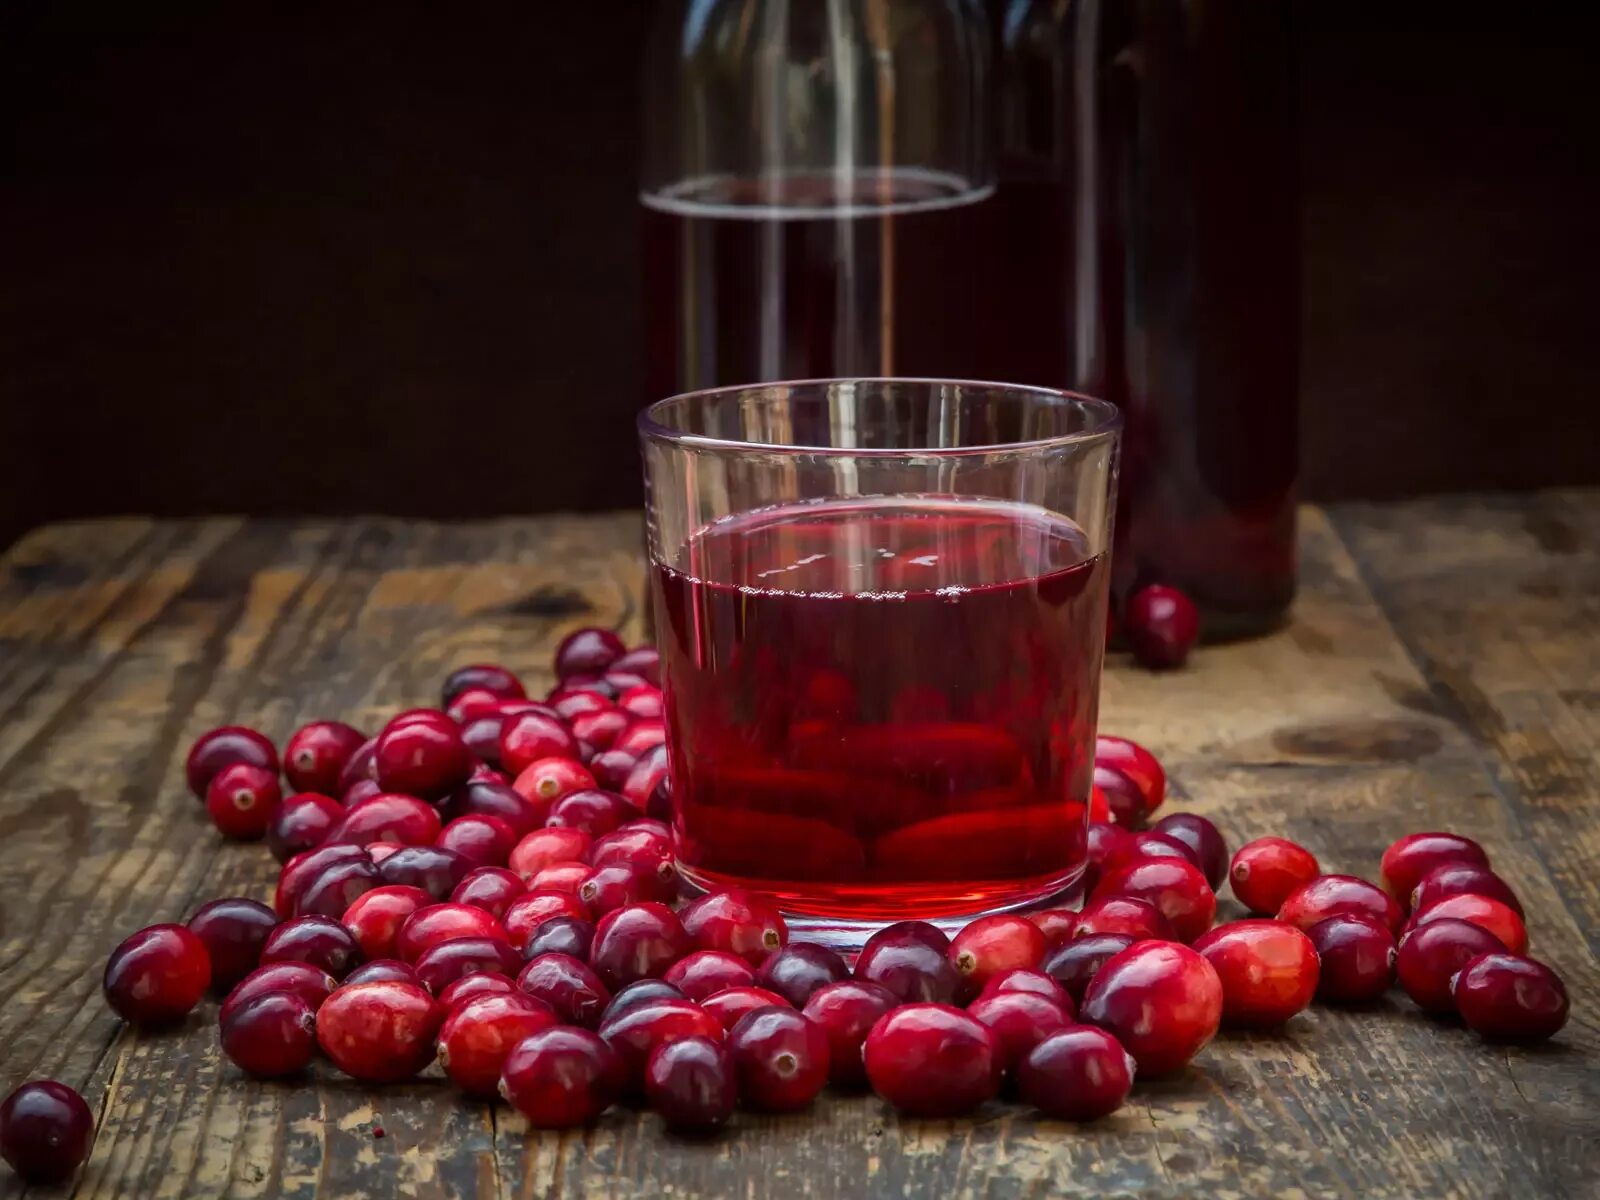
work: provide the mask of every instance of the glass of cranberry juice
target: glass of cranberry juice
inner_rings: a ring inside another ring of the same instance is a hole
[[[775,895],[797,935],[851,949],[888,921],[914,918],[957,926],[981,914],[1048,904],[1072,890],[1082,873],[1106,608],[1119,418],[1109,403],[1049,389],[937,380],[844,378],[690,392],[655,404],[641,415],[655,627],[661,650],[679,867],[691,888],[742,886]]]

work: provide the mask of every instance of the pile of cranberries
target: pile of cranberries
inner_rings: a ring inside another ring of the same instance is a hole
[[[1454,1014],[1488,1038],[1545,1039],[1566,1021],[1566,989],[1551,969],[1529,958],[1520,903],[1475,841],[1448,833],[1408,834],[1384,851],[1379,882],[1324,872],[1312,853],[1284,838],[1259,838],[1232,853],[1209,819],[1179,812],[1146,825],[1165,799],[1164,768],[1143,746],[1108,735],[1097,740],[1083,907],[982,917],[950,937],[930,924],[907,920],[876,932],[852,964],[825,946],[789,941],[783,917],[762,895],[718,890],[678,907],[657,654],[588,628],[563,641],[554,664],[561,683],[544,701],[529,701],[518,678],[499,666],[465,666],[446,679],[440,708],[403,711],[372,736],[335,721],[314,722],[293,733],[282,754],[258,732],[230,726],[203,735],[187,758],[188,784],[225,837],[263,838],[282,864],[271,903],[235,896],[207,902],[186,923],[149,926],[120,944],[105,966],[104,995],[117,1014],[142,1027],[177,1021],[214,993],[222,1051],[250,1076],[295,1076],[321,1055],[347,1075],[373,1084],[409,1079],[434,1064],[467,1095],[505,1098],[539,1128],[582,1126],[619,1101],[647,1105],[675,1132],[706,1134],[742,1109],[783,1113],[807,1108],[824,1087],[872,1090],[909,1116],[954,1118],[1006,1093],[1057,1119],[1089,1121],[1117,1110],[1136,1080],[1182,1070],[1223,1025],[1275,1028],[1311,1004],[1373,1001],[1396,981],[1423,1010]],[[67,1178],[87,1155],[93,1123],[81,1096],[53,1080],[24,1084],[0,1106],[0,1153],[28,1180]],[[1213,926],[1223,879],[1253,917]]]

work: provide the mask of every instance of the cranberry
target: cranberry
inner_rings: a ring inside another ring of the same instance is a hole
[[[459,938],[487,938],[508,942],[507,931],[499,921],[481,909],[463,904],[439,903],[418,909],[403,922],[395,939],[395,955],[414,966],[426,950],[441,943]]]
[[[502,713],[494,712],[468,716],[461,726],[460,735],[463,744],[472,756],[480,761],[480,766],[473,769],[475,775],[480,769],[494,770],[499,782],[505,781],[498,770],[501,766],[500,749],[506,717]]]
[[[754,893],[738,889],[726,889],[707,893],[684,907],[680,914],[684,927],[698,948],[721,951],[741,957],[753,967],[758,967],[787,943],[787,929],[781,914],[768,900]],[[598,861],[627,834],[617,834],[596,844],[593,860]]]
[[[1137,590],[1127,600],[1123,615],[1125,640],[1139,664],[1154,669],[1176,668],[1184,664],[1199,635],[1199,613],[1192,600],[1183,592],[1167,585],[1151,584]]]
[[[620,790],[622,795],[631,803],[651,816],[670,816],[670,774],[663,747],[658,746],[638,757],[635,766]]]
[[[513,850],[509,859],[510,868],[526,879],[530,879],[552,863],[580,860],[584,858],[592,840],[589,834],[579,829],[567,828],[540,829],[524,836]]]
[[[295,916],[306,892],[324,871],[336,864],[358,861],[370,863],[370,855],[363,847],[355,845],[325,845],[292,857],[281,869],[275,893],[273,907],[280,917]]]
[[[1296,889],[1283,901],[1276,918],[1304,929],[1330,916],[1340,913],[1356,913],[1368,916],[1383,923],[1393,932],[1400,928],[1404,915],[1398,903],[1381,889],[1367,881],[1349,875],[1322,875]]]
[[[1521,917],[1507,905],[1487,897],[1464,893],[1442,898],[1419,910],[1410,923],[1416,927],[1441,918],[1453,918],[1465,920],[1482,927],[1497,937],[1513,955],[1525,954],[1528,943],[1527,931]]]
[[[611,992],[586,963],[568,954],[551,952],[530,959],[517,978],[517,986],[522,992],[539,1000],[553,1010],[563,1023],[592,1027],[598,1024],[612,1000]]]
[[[375,888],[359,896],[342,914],[342,922],[352,935],[365,956],[370,959],[390,958],[396,955],[396,941],[400,928],[413,913],[434,903],[433,899],[422,889],[406,885],[388,885]]]
[[[1199,866],[1195,853],[1185,844],[1176,839],[1152,830],[1144,830],[1130,834],[1129,839],[1105,865],[1103,869],[1139,858],[1175,858]]]
[[[619,669],[614,666],[602,676],[602,682],[612,689],[614,698],[619,698],[623,693],[647,686],[655,686],[649,679],[635,672]]]
[[[642,868],[629,863],[617,862],[592,869],[579,886],[575,895],[598,917],[622,907],[647,901],[668,902],[675,898],[677,891],[677,872],[669,860],[659,860],[653,869]]]
[[[1173,859],[1136,859],[1108,869],[1097,884],[1092,900],[1113,896],[1128,896],[1149,901],[1170,924],[1178,940],[1189,943],[1210,927],[1215,914],[1215,897],[1200,870],[1187,860]]]
[[[359,782],[373,780],[376,749],[378,738],[376,734],[366,740],[349,758],[340,772],[337,784],[332,794],[343,796]]]
[[[637,675],[653,687],[660,688],[660,658],[658,650],[654,646],[642,645],[629,651],[611,664],[610,671],[615,672],[624,672]]]
[[[445,711],[453,721],[462,726],[475,719],[486,716],[499,716],[503,699],[487,689],[476,687],[470,687],[461,691],[445,705]],[[461,732],[465,743],[465,728]]]
[[[1252,919],[1230,923],[1211,930],[1195,941],[1193,949],[1212,964],[1221,982],[1223,993],[1223,1021],[1235,1026],[1275,1027],[1307,1008],[1317,988],[1320,968],[1319,956],[1311,939],[1300,929],[1271,919]]]
[[[649,902],[618,909],[602,917],[597,924],[590,959],[591,965],[608,985],[615,988],[642,978],[660,977],[675,962],[693,949],[690,938],[676,915],[662,903]]]
[[[603,672],[627,653],[625,645],[613,631],[595,627],[578,629],[567,636],[558,646],[554,663],[557,676],[563,680],[575,675]]]
[[[415,796],[392,793],[381,793],[362,800],[347,809],[344,816],[328,835],[327,844],[351,843],[363,845],[373,842],[390,842],[405,846],[429,846],[436,840],[441,830],[441,822],[437,809]]]
[[[388,792],[402,793],[428,800],[439,800],[466,782],[472,769],[473,759],[453,722],[448,725],[420,720],[397,726],[392,721],[379,736],[374,758],[377,782]]]
[[[1320,875],[1320,867],[1314,855],[1294,842],[1279,837],[1264,837],[1247,843],[1236,852],[1231,862],[1229,877],[1235,897],[1252,912],[1263,915],[1276,915],[1289,895]]]
[[[481,762],[475,765],[465,788],[459,790],[443,803],[449,804],[453,802],[474,784],[487,783],[509,787],[510,779],[502,772],[495,767],[485,762]]]
[[[302,998],[315,1010],[337,986],[337,981],[325,971],[310,964],[299,962],[282,962],[261,967],[251,973],[230,992],[221,1005],[218,1016],[219,1024],[226,1024],[235,1012],[254,999],[278,992],[288,992]]]
[[[506,868],[498,866],[482,866],[468,873],[450,894],[450,902],[479,908],[497,919],[502,919],[511,903],[528,890],[520,876]]]
[[[212,823],[226,837],[242,840],[253,840],[264,835],[276,812],[282,797],[277,771],[247,763],[234,763],[217,772],[206,789],[205,802]]]
[[[1437,867],[1449,863],[1465,863],[1487,869],[1490,864],[1486,853],[1479,843],[1463,836],[1445,832],[1426,832],[1406,835],[1392,843],[1382,855],[1380,876],[1384,890],[1404,905],[1424,876]]]
[[[390,855],[398,852],[403,848],[395,843],[379,842],[377,843],[369,843],[364,847],[371,862],[375,865]]]
[[[278,1077],[296,1074],[308,1067],[316,1054],[316,1009],[302,997],[289,992],[274,992],[250,1001],[235,1010],[221,1027],[221,1047],[226,1056],[248,1074],[261,1077]]]
[[[570,794],[595,788],[595,779],[589,770],[570,757],[549,757],[533,761],[517,775],[512,786],[517,792],[543,805],[547,814],[556,801]]]
[[[601,711],[578,714],[571,719],[571,728],[575,737],[599,751],[608,749],[629,729],[633,722],[629,715],[616,708],[608,708]]]
[[[415,968],[396,959],[384,958],[370,961],[358,966],[347,975],[342,982],[349,984],[384,981],[415,983],[420,983]]]
[[[958,933],[949,946],[948,956],[961,977],[963,994],[975,997],[992,978],[1009,969],[1037,967],[1047,948],[1045,936],[1038,926],[1020,915],[1000,914],[974,920]]]
[[[1076,1004],[1080,1005],[1088,985],[1106,962],[1121,951],[1134,943],[1136,939],[1126,934],[1086,935],[1055,947],[1046,955],[1040,970],[1056,981]]]
[[[664,706],[662,692],[658,687],[647,683],[627,689],[617,696],[616,707],[624,713],[633,718],[647,720],[661,720],[664,716]]]
[[[248,764],[276,774],[279,768],[277,752],[272,742],[255,730],[240,726],[226,726],[211,730],[197,740],[189,752],[186,762],[186,778],[190,791],[203,801],[214,777],[226,767],[237,764]]]
[[[1047,1116],[1058,1120],[1093,1121],[1120,1109],[1132,1088],[1136,1063],[1112,1034],[1095,1027],[1074,1025],[1038,1042],[1021,1061],[1016,1071],[1020,1098]]]
[[[481,689],[503,700],[516,700],[525,699],[527,694],[522,681],[513,673],[502,666],[494,664],[470,664],[453,670],[446,678],[441,693],[441,705],[447,707],[462,693],[470,689]]]
[[[1317,998],[1327,1002],[1357,1003],[1378,999],[1393,982],[1396,956],[1395,939],[1386,926],[1370,918],[1357,914],[1340,914],[1314,924],[1306,931],[1319,955],[1320,969]]]
[[[197,936],[205,946],[210,964],[211,988],[218,993],[226,993],[258,966],[262,949],[269,935],[278,924],[279,918],[268,906],[248,898],[232,897],[212,901],[201,907],[187,923],[189,930]]]
[[[531,765],[542,760],[572,758],[576,750],[576,740],[566,726],[557,718],[537,712],[527,712],[508,717],[503,721],[499,757],[504,769],[514,777],[518,777]]]
[[[441,709],[421,707],[404,710],[387,721],[384,731],[422,724],[444,731],[451,731],[457,728],[456,723]],[[376,773],[376,746],[375,748],[373,769]],[[381,741],[382,731],[378,737]]]
[[[558,891],[577,896],[581,886],[593,872],[593,868],[585,862],[572,861],[551,863],[533,876],[526,885],[528,889],[549,890]]]
[[[319,874],[304,892],[297,907],[297,915],[315,915],[339,919],[360,896],[383,885],[381,877],[369,851],[366,857],[333,864]]]
[[[559,688],[548,697],[549,706],[566,722],[571,722],[581,716],[613,711],[615,707],[607,697],[598,690],[576,690],[565,688]]]
[[[873,934],[860,952],[855,967],[855,977],[884,985],[904,1003],[952,1003],[961,989],[962,978],[949,957],[950,940],[936,927],[920,921],[904,921],[889,925]]]
[[[1126,934],[1136,939],[1177,940],[1172,925],[1150,901],[1122,895],[1099,896],[1089,902],[1076,917],[1071,930],[1073,939],[1104,934]]]
[[[1072,996],[1056,979],[1040,970],[1027,968],[1016,968],[999,973],[991,978],[980,993],[980,997],[1011,992],[1025,992],[1043,997],[1061,1008],[1070,1016],[1075,1015],[1076,1006]]]
[[[1506,948],[1494,935],[1478,925],[1454,918],[1441,918],[1412,929],[1400,939],[1396,960],[1396,972],[1401,986],[1418,1006],[1427,1012],[1450,1012],[1454,1007],[1450,981],[1471,959],[1483,954],[1504,953]]]
[[[343,810],[348,810],[356,807],[365,801],[384,793],[375,780],[371,779],[362,779],[357,781],[342,793],[340,801]]]
[[[471,781],[452,796],[448,806],[451,819],[471,815],[495,816],[507,823],[522,837],[542,827],[548,812],[548,805],[543,802],[529,799],[504,782],[489,780]]]
[[[522,993],[480,996],[452,1009],[439,1027],[437,1058],[444,1071],[457,1086],[470,1095],[486,1096],[495,1094],[505,1061],[520,1041],[556,1024],[556,1017],[546,1005]]]
[[[547,828],[577,828],[594,838],[611,832],[627,821],[639,815],[638,810],[620,795],[591,788],[567,794],[553,804],[547,819]]]
[[[1139,942],[1117,953],[1101,967],[1085,991],[1079,1014],[1081,1021],[1106,1029],[1116,1037],[1135,1060],[1142,1075],[1160,1076],[1181,1069],[1215,1035],[1222,1015],[1223,991],[1218,975],[1207,960],[1186,946],[1164,942]]]
[[[989,1027],[994,1032],[1000,1047],[1002,1069],[1011,1072],[1040,1041],[1072,1025],[1072,1011],[1034,993],[1014,991],[981,996],[968,1007],[968,1013]]]
[[[749,1109],[765,1112],[792,1112],[807,1107],[827,1083],[830,1071],[829,1040],[821,1027],[800,1012],[785,1005],[771,1005],[746,1013],[726,1034],[737,1079],[740,1098]]]
[[[1084,895],[1091,894],[1099,878],[1111,863],[1131,857],[1133,835],[1127,830],[1118,825],[1091,821],[1087,831],[1086,852],[1086,862],[1082,881]]]
[[[1174,813],[1163,818],[1154,824],[1153,831],[1173,839],[1190,848],[1193,860],[1206,876],[1209,885],[1216,891],[1227,876],[1230,861],[1227,843],[1215,824],[1202,816],[1190,813]]]
[[[1553,970],[1540,962],[1515,954],[1490,952],[1471,959],[1454,978],[1451,987],[1456,1007],[1466,1024],[1481,1035],[1495,1039],[1531,1041],[1548,1039],[1565,1024],[1570,1006],[1565,985]]]
[[[1044,937],[1047,948],[1052,947],[1070,939],[1078,914],[1077,910],[1061,908],[1053,908],[1034,911],[1026,914],[1027,918],[1037,926]]]
[[[340,987],[330,995],[317,1012],[316,1031],[319,1044],[338,1069],[354,1078],[369,1082],[394,1082],[415,1076],[433,1058],[435,1037],[444,1014],[429,993],[419,985],[394,982],[374,982]]]
[[[309,915],[292,919],[281,924],[270,934],[262,948],[260,962],[264,965],[281,962],[306,962],[340,979],[363,960],[361,948],[349,931],[339,922],[326,916]]]
[[[441,830],[435,842],[436,846],[454,851],[478,866],[504,866],[519,839],[511,825],[498,817],[482,815],[468,815],[454,819]]]
[[[631,824],[597,838],[591,845],[586,856],[588,864],[597,867],[617,862],[653,867],[663,860],[670,860],[673,854],[670,834],[662,833],[653,827]]]
[[[396,851],[378,863],[380,877],[388,884],[400,884],[418,887],[437,900],[446,900],[462,878],[474,868],[472,863],[455,852],[431,846],[408,846]]]
[[[744,959],[721,951],[702,950],[691,953],[680,959],[669,968],[662,978],[679,989],[689,1000],[700,1002],[725,989],[754,986],[754,972]]]
[[[559,1026],[537,1032],[514,1047],[505,1059],[499,1093],[522,1114],[535,1129],[555,1129],[576,1127],[593,1122],[620,1097],[627,1076],[621,1058],[607,1042],[588,1030]]]
[[[506,975],[487,972],[480,972],[465,975],[448,985],[437,994],[438,1003],[447,1014],[463,1003],[487,995],[510,994],[518,991],[515,982]]]
[[[1113,767],[1097,763],[1093,769],[1091,792],[1091,810],[1096,796],[1105,804],[1106,820],[1112,821],[1119,827],[1131,830],[1140,828],[1146,821],[1145,798],[1131,779]]]
[[[607,790],[618,791],[622,789],[638,761],[636,756],[614,748],[598,751],[586,766],[596,785]]]
[[[414,966],[418,981],[436,996],[448,985],[469,974],[487,972],[509,975],[519,970],[523,962],[522,956],[506,941],[492,937],[466,937],[450,939],[433,945],[417,957]]]
[[[512,945],[526,955],[533,938],[545,922],[558,918],[588,919],[589,914],[582,902],[570,894],[548,890],[532,890],[517,899],[507,908],[502,924]]]
[[[686,999],[679,989],[662,979],[646,979],[637,981],[620,989],[606,1007],[601,1017],[602,1021],[612,1020],[635,1008],[654,1001],[664,999],[681,1000]]]
[[[863,1054],[865,1070],[873,1090],[896,1108],[913,1117],[947,1118],[965,1115],[995,1097],[999,1089],[1002,1069],[1002,1051],[998,1038],[987,1025],[959,1009],[940,1004],[911,1004],[896,1009],[879,1019],[865,1039]]]
[[[615,748],[638,755],[665,742],[666,730],[664,722],[660,720],[637,720],[614,742]]]
[[[594,925],[589,921],[573,917],[557,916],[543,921],[533,932],[523,949],[524,956],[529,959],[548,953],[568,954],[587,963],[594,936]]]
[[[340,777],[347,763],[366,741],[366,735],[346,723],[335,721],[318,721],[303,726],[291,736],[284,749],[283,770],[291,785],[300,792],[331,793],[338,791]]]
[[[280,862],[284,862],[294,855],[320,845],[334,826],[344,816],[344,810],[338,801],[329,796],[313,793],[301,793],[289,797],[279,806],[266,830],[266,838],[269,849]]]
[[[1114,735],[1100,734],[1096,737],[1094,753],[1095,782],[1104,788],[1103,776],[1124,800],[1112,795],[1109,799],[1120,824],[1137,826],[1164,803],[1166,788],[1166,774],[1158,759],[1140,744]],[[1119,806],[1127,804],[1137,796],[1136,812],[1118,811]]]
[[[702,1009],[716,1018],[725,1030],[730,1029],[747,1013],[759,1008],[789,1005],[789,1001],[783,996],[766,988],[755,986],[744,986],[725,989],[699,1002]]]
[[[801,942],[788,944],[765,960],[757,970],[756,981],[758,986],[775,993],[797,1008],[802,1008],[816,990],[824,986],[851,977],[850,968],[836,952],[819,944]]]
[[[657,1046],[646,1062],[644,1085],[645,1098],[652,1109],[660,1115],[669,1131],[687,1134],[706,1134],[724,1125],[735,1110],[737,1092],[732,1057],[722,1044],[705,1037],[694,1036]]]
[[[149,1025],[173,1020],[187,1014],[197,1005],[210,984],[211,973],[209,957],[204,941],[182,924],[156,924],[140,930],[123,941],[110,956],[104,974],[103,988],[109,1005],[120,1016],[134,1024]]]
[[[94,1117],[79,1092],[55,1080],[32,1080],[19,1085],[0,1105],[0,1158],[4,1159],[26,1184],[53,1184],[69,1180],[89,1155],[94,1135]]]
[[[804,1015],[822,1030],[829,1043],[829,1079],[837,1086],[853,1089],[863,1087],[867,1081],[862,1051],[866,1038],[877,1020],[899,1005],[898,998],[882,985],[851,979],[826,985],[813,993],[804,1008]],[[762,1005],[757,1002],[746,1005],[741,996],[735,1021],[724,1020],[725,1027],[731,1028],[738,1018]],[[735,995],[729,991],[713,998],[706,1006],[719,1001],[718,1010],[735,1006],[722,998]],[[763,989],[737,989],[758,993]]]
[[[701,1036],[721,1041],[725,1032],[716,1018],[687,1000],[677,999],[658,999],[626,1010],[619,1015],[608,1015],[600,1024],[599,1033],[617,1052],[622,1059],[630,1091],[637,1091],[642,1082],[644,1066],[650,1054],[658,1045],[690,1036]]]
[[[1470,863],[1455,862],[1439,865],[1424,875],[1409,898],[1409,907],[1414,911],[1419,911],[1448,896],[1460,894],[1474,894],[1497,900],[1511,909],[1520,917],[1524,915],[1520,902],[1511,887],[1499,876],[1490,870]]]

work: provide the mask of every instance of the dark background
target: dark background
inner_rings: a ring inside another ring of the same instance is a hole
[[[496,4],[0,1],[0,543],[44,520],[118,512],[383,512],[446,515],[624,506],[638,495],[631,417],[642,401],[635,198],[639,58],[649,0]],[[1600,482],[1600,442],[1589,414],[1598,395],[1600,150],[1589,40],[1554,6],[1393,5],[1298,0],[1304,200],[1303,479],[1309,498],[1390,497],[1431,490]]]

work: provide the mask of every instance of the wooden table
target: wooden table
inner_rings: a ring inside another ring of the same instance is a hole
[[[314,1083],[252,1083],[219,1056],[210,1005],[179,1031],[147,1036],[123,1027],[103,1005],[98,984],[106,953],[136,926],[185,917],[216,894],[266,894],[275,866],[262,848],[222,844],[182,785],[185,749],[207,727],[243,720],[280,740],[302,720],[335,715],[373,726],[386,711],[429,700],[449,666],[477,659],[504,660],[546,686],[550,647],[567,628],[593,621],[641,634],[639,533],[636,515],[441,526],[390,522],[109,521],[40,529],[0,559],[0,1089],[42,1074],[79,1086],[100,1115],[96,1148],[74,1194],[85,1197],[281,1197],[812,1196],[1047,1197],[1070,1193],[1257,1196],[1594,1196],[1600,1193],[1600,757],[1600,492],[1552,492],[1526,497],[1464,497],[1303,513],[1303,591],[1292,623],[1275,637],[1201,652],[1185,671],[1157,676],[1117,663],[1106,677],[1103,725],[1153,746],[1172,774],[1170,807],[1212,815],[1232,841],[1283,832],[1312,846],[1327,868],[1373,875],[1381,848],[1405,831],[1448,827],[1481,839],[1527,904],[1535,952],[1562,971],[1575,998],[1571,1023],[1550,1046],[1506,1049],[1419,1014],[1399,993],[1371,1011],[1311,1010],[1278,1035],[1221,1035],[1184,1076],[1143,1086],[1118,1116],[1088,1129],[1046,1122],[999,1104],[972,1121],[901,1121],[873,1098],[825,1099],[810,1116],[738,1120],[736,1132],[709,1145],[667,1141],[653,1118],[615,1110],[593,1132],[538,1136],[506,1108],[464,1102],[439,1079],[377,1090],[318,1069]],[[0,1198],[22,1194],[5,1173]]]

